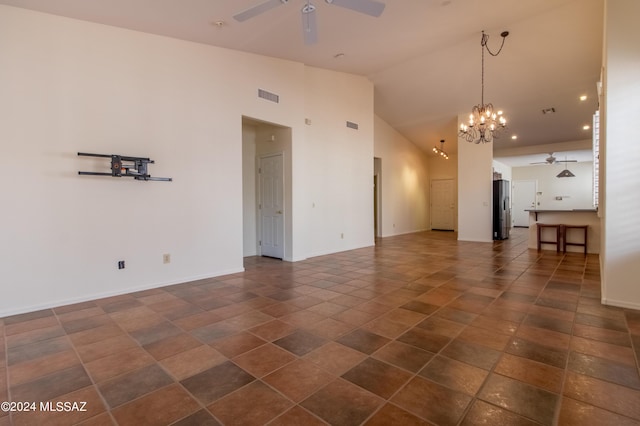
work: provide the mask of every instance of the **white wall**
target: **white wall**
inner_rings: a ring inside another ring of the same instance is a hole
[[[0,299],[0,316],[243,270],[242,115],[292,128],[292,260],[314,253],[372,244],[371,186],[373,149],[373,89],[370,82],[361,77],[310,69],[301,64],[13,8],[0,5],[0,94],[0,140],[2,144],[0,191],[3,195],[0,243],[3,281],[12,287]],[[149,167],[152,175],[174,177],[174,182],[141,182],[123,178],[77,176],[77,170],[108,171],[108,161],[75,156],[78,151],[151,157],[157,163]],[[344,210],[339,229],[345,231],[345,243],[335,241],[319,246],[307,234],[320,234],[333,217],[315,221],[308,217],[312,193],[322,191],[325,211]],[[332,126],[328,132],[308,132],[304,116],[317,117],[320,124],[336,110],[340,118],[360,122],[359,133]],[[257,98],[258,87],[281,95],[279,105]],[[317,162],[314,155],[326,148],[339,163]],[[171,253],[171,264],[162,264],[162,254]],[[117,260],[126,260],[126,270],[117,270]],[[330,178],[336,180],[326,192],[323,186]]]
[[[382,228],[381,233],[383,237],[425,230],[429,229],[429,169],[427,155],[415,145],[406,139],[379,117],[375,115],[375,157],[381,158],[382,178],[381,200],[382,204]],[[370,164],[374,164],[372,155]]]
[[[640,209],[640,197],[637,192],[640,185],[640,146],[637,139],[637,122],[640,115],[640,86],[638,76],[640,65],[640,28],[637,23],[637,18],[640,14],[640,3],[636,0],[607,0],[605,9],[604,101],[601,105],[601,164],[604,171],[601,180],[601,190],[604,202],[600,205],[603,227],[601,257],[603,286],[602,291],[602,303],[640,309],[640,287],[637,280],[640,273],[640,222],[638,213]]]
[[[470,241],[489,242],[493,241],[492,220],[492,144],[474,144],[458,139],[458,239],[464,241]],[[458,116],[458,128],[461,123],[468,121],[467,116]]]
[[[509,166],[496,160],[493,160],[492,163],[493,172],[501,174],[501,175],[500,179],[507,180],[511,182],[513,180],[512,175],[512,167]]]
[[[304,126],[305,139],[311,141],[303,146],[294,141],[293,145],[295,174],[293,199],[300,201],[295,205],[293,235],[298,237],[298,243],[305,245],[307,257],[374,245],[373,192],[372,186],[373,178],[374,136],[373,113],[373,86],[370,81],[363,77],[308,67],[305,70],[305,97],[304,114],[309,124]],[[346,127],[347,121],[358,124],[358,130]],[[302,160],[296,161],[297,152]]]
[[[458,171],[458,156],[452,154],[447,161],[439,156],[428,156],[429,174],[430,179],[457,179]]]
[[[579,209],[593,209],[593,162],[581,162],[579,163],[567,163],[567,168],[576,176],[567,178],[556,178],[557,174],[564,170],[565,164],[516,167],[512,169],[512,180],[537,180],[537,187],[538,193],[537,202],[539,202],[538,209],[558,209],[562,210]],[[561,201],[555,198],[562,197]]]

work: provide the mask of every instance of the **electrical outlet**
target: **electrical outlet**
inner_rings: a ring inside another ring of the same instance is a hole
[[[163,254],[163,263],[166,264],[170,263],[171,261],[171,255],[167,253],[165,254]]]
[[[124,260],[120,260],[119,262],[118,260],[118,269],[125,269],[125,262]]]

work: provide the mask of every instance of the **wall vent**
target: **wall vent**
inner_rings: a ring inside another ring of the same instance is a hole
[[[272,102],[279,103],[279,95],[272,93],[262,89],[258,89],[258,97]]]
[[[353,122],[347,121],[346,123],[346,127],[353,129],[358,130],[359,127],[358,124]]]

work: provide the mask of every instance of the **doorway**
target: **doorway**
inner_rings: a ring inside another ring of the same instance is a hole
[[[431,181],[430,201],[431,201],[431,230],[454,231],[455,227],[455,208],[456,204],[455,191],[455,179],[436,179]]]
[[[513,227],[529,227],[529,213],[527,209],[536,209],[536,196],[537,180],[514,180],[512,190],[512,209]]]
[[[292,167],[291,163],[292,153],[292,128],[247,117],[242,117],[243,195],[243,256],[267,256],[289,261],[293,259],[292,240],[292,189],[291,180]]]

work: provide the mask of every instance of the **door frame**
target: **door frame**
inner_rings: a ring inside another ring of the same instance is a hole
[[[374,223],[374,239],[382,237],[382,166],[382,159],[378,157],[374,157],[374,178],[373,187],[374,195],[373,193]]]
[[[284,246],[285,252],[283,261],[292,262],[305,259],[300,253],[294,253],[295,246],[293,238],[293,214],[294,216],[292,179],[293,161],[292,144],[293,136],[291,127],[242,114],[242,156],[243,192],[243,257],[260,255],[258,240],[258,202],[259,198],[258,189],[258,160],[260,156],[282,152],[284,163],[284,206],[287,213],[284,223]],[[298,248],[298,252],[302,249]]]

